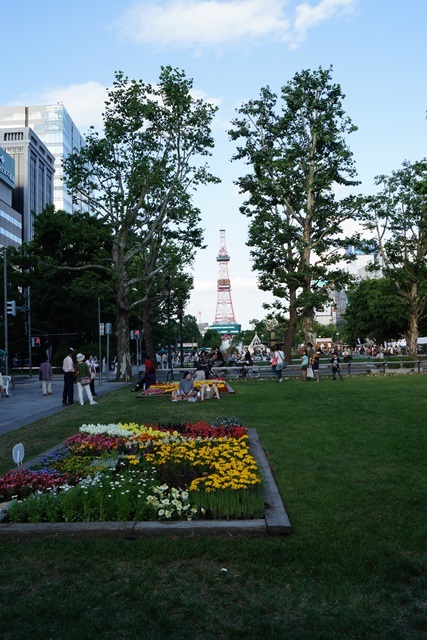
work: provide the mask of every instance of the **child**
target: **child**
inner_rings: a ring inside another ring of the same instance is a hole
[[[316,382],[319,382],[319,354],[315,353],[312,358],[312,367],[314,375]]]
[[[343,381],[343,377],[341,373],[340,366],[340,358],[338,357],[338,353],[335,351],[330,361],[332,368],[332,372],[333,380],[336,380],[336,375],[338,374],[340,378],[341,381]]]
[[[302,380],[303,382],[307,380],[307,371],[309,364],[309,360],[307,350],[305,349],[303,353],[302,360]]]

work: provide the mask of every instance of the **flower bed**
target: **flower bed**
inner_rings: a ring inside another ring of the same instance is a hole
[[[3,521],[15,522],[139,521],[213,519],[249,519],[262,517],[264,504],[261,473],[250,452],[247,431],[235,418],[220,418],[211,424],[200,422],[196,424],[140,425],[135,424],[83,425],[78,433],[67,439],[65,448],[43,460],[34,468],[11,471],[0,478],[0,497],[11,501],[2,513]]]
[[[161,396],[165,395],[172,394],[173,391],[177,391],[179,387],[179,382],[170,382],[166,383],[157,383],[151,386],[141,394],[147,396]],[[226,384],[223,379],[219,378],[217,379],[211,379],[207,381],[194,381],[194,387],[197,391],[204,385],[213,383],[217,386],[219,393],[228,393],[228,388]]]

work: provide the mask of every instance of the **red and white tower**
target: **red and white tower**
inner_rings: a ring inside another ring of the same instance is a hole
[[[225,325],[236,324],[231,295],[231,286],[228,271],[228,262],[231,260],[227,253],[225,238],[225,230],[220,230],[220,242],[219,253],[216,259],[219,265],[219,276],[217,282],[217,301],[214,325]]]

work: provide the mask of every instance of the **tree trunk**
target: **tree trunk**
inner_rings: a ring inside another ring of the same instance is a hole
[[[304,335],[305,343],[311,342],[314,346],[315,342],[315,334],[313,328],[314,314],[314,309],[310,307],[304,309],[302,317],[302,331]]]
[[[129,319],[130,315],[127,276],[124,257],[126,242],[126,230],[122,230],[113,247],[113,258],[115,265],[117,279],[116,300],[116,334],[117,346],[118,368],[116,378],[117,381],[124,381],[132,378],[131,358],[130,349],[130,342]]]
[[[285,360],[288,364],[292,364],[292,351],[296,333],[297,327],[297,312],[295,307],[296,295],[296,291],[291,291],[290,294],[289,317],[289,322],[288,327],[285,338],[284,349]]]
[[[418,318],[418,310],[415,303],[411,305],[410,314],[410,321],[408,330],[406,334],[406,350],[408,355],[416,361],[418,354],[418,339],[419,335]]]
[[[129,312],[125,309],[117,308],[116,319],[116,335],[117,345],[118,367],[116,381],[125,381],[132,378],[131,357],[129,345]]]
[[[153,331],[151,321],[151,315],[150,310],[147,306],[143,306],[142,312],[143,320],[143,325],[145,348],[147,356],[152,362],[154,367],[156,367],[156,348],[155,348]]]

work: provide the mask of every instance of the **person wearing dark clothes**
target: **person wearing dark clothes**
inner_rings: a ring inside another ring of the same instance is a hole
[[[200,354],[199,358],[197,362],[196,369],[199,370],[203,371],[205,375],[205,379],[209,379],[210,374],[211,362],[205,350],[203,350]]]
[[[337,352],[335,351],[330,361],[332,369],[332,374],[333,380],[336,380],[337,373],[341,381],[343,381],[343,377],[341,373],[340,366],[340,359]]]
[[[74,400],[74,370],[75,370],[73,358],[74,349],[70,348],[69,349],[66,356],[63,361],[64,380],[63,397],[62,402],[63,406],[68,406],[73,404]]]
[[[252,356],[251,355],[249,351],[249,349],[247,349],[244,356],[245,361],[248,366],[252,366],[253,364]]]
[[[146,369],[144,377],[139,381],[131,391],[133,392],[146,390],[152,385],[156,384],[156,372],[155,368],[151,365]]]

